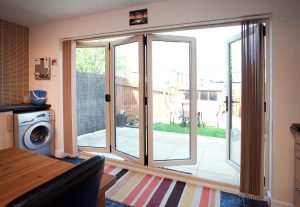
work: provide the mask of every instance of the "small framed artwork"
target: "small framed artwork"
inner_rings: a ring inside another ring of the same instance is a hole
[[[148,22],[148,13],[147,9],[139,9],[141,10],[137,10],[131,11],[129,13],[129,25],[132,26],[132,25],[147,24]]]
[[[49,80],[51,79],[51,75],[50,64],[51,60],[50,57],[45,57],[47,58],[36,58],[35,61],[35,70],[34,77],[35,75],[35,80]]]

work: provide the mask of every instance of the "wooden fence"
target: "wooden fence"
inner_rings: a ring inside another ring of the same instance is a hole
[[[116,114],[123,113],[125,112],[129,120],[136,119],[138,119],[139,111],[139,92],[138,83],[134,82],[129,82],[127,79],[123,78],[117,77],[115,81],[115,87],[116,85],[115,92]],[[154,101],[153,105],[158,106],[160,106],[155,109],[155,115],[159,116],[163,116],[168,113],[169,113],[169,107],[167,102],[168,98],[168,94],[164,92],[160,91],[154,91],[153,94],[153,99],[155,102]]]
[[[106,127],[104,121],[100,123],[99,120],[104,120],[103,117],[105,116],[104,107],[104,78],[102,75],[88,74],[77,74],[77,81],[78,85],[77,90],[77,98],[78,116],[82,130],[80,134],[84,133],[86,131],[93,131],[96,129],[102,129]],[[139,91],[138,82],[128,80],[128,79],[120,77],[116,77],[115,82],[115,89],[116,117],[120,114],[126,114],[127,119],[127,123],[131,121],[138,121],[139,115]],[[176,119],[180,121],[179,117],[182,112],[182,104],[185,99],[185,95],[186,91],[182,90],[177,91],[177,95],[173,96],[166,91],[157,89],[153,91],[153,116],[154,122],[160,121],[164,122]],[[220,96],[218,102],[217,101],[213,103],[209,101],[204,102],[199,100],[198,101],[204,110],[203,115],[216,117],[218,110],[222,116],[225,109],[225,105],[222,99],[225,98]],[[240,99],[238,102],[233,105],[233,116],[240,116]],[[212,104],[217,104],[218,109],[215,113]],[[233,94],[236,99],[241,94]],[[216,91],[219,93],[224,93],[221,91]],[[201,109],[197,108],[200,112]],[[94,127],[90,125],[96,125]],[[84,129],[86,128],[92,128],[90,129]]]

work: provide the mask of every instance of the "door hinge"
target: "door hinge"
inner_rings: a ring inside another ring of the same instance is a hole
[[[144,158],[144,165],[147,166],[148,166],[148,155],[145,155]]]
[[[111,43],[109,43],[108,45],[109,51],[111,48]]]
[[[262,28],[263,36],[266,36],[266,26],[264,25],[262,25]]]
[[[266,106],[267,108],[266,103],[266,102],[264,102],[264,112],[266,112]]]
[[[144,97],[144,105],[148,105],[148,101],[147,97]]]
[[[110,150],[110,154],[112,152],[112,148],[110,144],[109,148]]]
[[[264,175],[264,188],[266,185],[266,177]]]
[[[105,100],[106,102],[110,102],[111,98],[110,94],[106,94],[105,96]]]
[[[143,37],[143,43],[145,47],[147,44],[147,36],[145,34]]]

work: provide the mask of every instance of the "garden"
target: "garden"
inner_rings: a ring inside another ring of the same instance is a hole
[[[188,134],[190,129],[188,125],[184,127],[180,124],[175,124],[177,123],[172,124],[160,123],[156,123],[154,124],[153,125],[153,130],[157,131],[170,132],[177,133]],[[197,135],[204,136],[214,137],[219,138],[226,138],[226,130],[221,128],[217,128],[213,126],[210,126],[200,127],[198,125],[197,130]]]

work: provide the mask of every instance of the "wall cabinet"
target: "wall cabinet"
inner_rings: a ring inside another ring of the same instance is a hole
[[[300,135],[296,135],[295,143],[295,147],[294,168],[294,206],[296,207],[300,207]]]
[[[300,207],[300,129],[295,126],[292,126],[291,129],[295,136],[294,147],[294,206],[296,207]]]
[[[0,112],[0,149],[4,149],[6,148],[13,147],[14,146],[13,135],[13,112],[11,111],[9,112]]]

